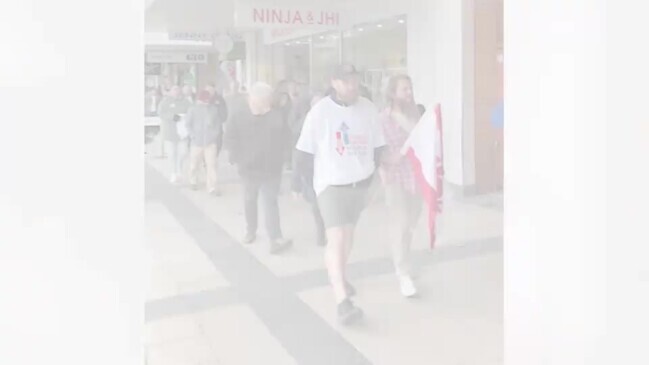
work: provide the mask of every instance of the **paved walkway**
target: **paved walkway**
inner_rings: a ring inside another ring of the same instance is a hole
[[[368,208],[359,224],[356,246],[351,259],[350,276],[359,293],[357,302],[367,314],[361,326],[342,328],[335,322],[335,308],[323,264],[323,250],[315,245],[312,220],[307,205],[285,194],[279,199],[285,235],[295,239],[295,249],[280,256],[270,256],[261,231],[260,238],[254,245],[242,245],[238,241],[244,230],[241,194],[236,175],[230,166],[224,165],[220,172],[225,194],[219,198],[168,184],[162,160],[148,157],[146,167],[146,233],[152,268],[146,310],[146,352],[148,365],[249,364],[336,364],[390,364],[489,365],[502,364],[502,213],[498,197],[483,197],[463,201],[454,199],[446,203],[446,212],[441,223],[438,249],[431,252],[426,246],[426,235],[423,220],[417,232],[414,245],[421,297],[408,300],[400,296],[390,260],[385,228],[389,219],[380,200]]]

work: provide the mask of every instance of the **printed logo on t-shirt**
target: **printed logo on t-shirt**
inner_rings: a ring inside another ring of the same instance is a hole
[[[369,139],[367,135],[350,133],[350,129],[346,123],[342,122],[339,128],[335,133],[336,145],[336,151],[339,155],[356,156],[363,156],[367,154],[369,143]]]

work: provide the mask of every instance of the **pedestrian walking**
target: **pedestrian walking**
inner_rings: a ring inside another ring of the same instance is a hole
[[[270,241],[270,250],[271,254],[279,253],[287,249],[292,245],[292,241],[284,238],[281,230],[278,200],[285,149],[284,147],[290,138],[290,133],[279,111],[272,108],[273,90],[269,85],[262,83],[257,83],[250,90],[248,98],[248,108],[244,108],[232,116],[232,121],[226,130],[226,140],[229,150],[231,162],[237,165],[239,173],[243,181],[244,195],[244,207],[247,229],[243,242],[247,244],[253,243],[256,239],[258,218],[258,201],[261,197],[267,234]]]
[[[307,115],[296,149],[301,152],[298,157],[300,166],[313,158],[314,168],[313,184],[326,229],[327,243],[325,254],[325,262],[337,305],[338,320],[345,325],[362,318],[363,313],[351,300],[355,290],[347,281],[346,267],[352,247],[355,228],[362,212],[368,203],[369,193],[385,142],[377,110],[373,103],[360,95],[360,76],[353,65],[341,65],[336,67],[331,78],[332,94],[315,104]]]
[[[173,86],[161,102],[159,106],[159,114],[161,121],[161,130],[162,138],[169,162],[170,180],[173,183],[177,183],[183,175],[184,167],[187,151],[187,142],[182,140],[178,133],[177,123],[180,122],[190,106],[189,101],[184,98],[182,94],[179,86]]]
[[[203,89],[210,94],[210,104],[216,106],[219,114],[219,119],[227,122],[230,109],[227,104],[223,96],[219,93],[214,85],[209,84]],[[221,134],[217,143],[217,151],[219,154],[223,145],[223,134]]]
[[[414,99],[411,79],[405,75],[392,76],[389,82],[386,95],[387,106],[381,115],[381,122],[388,147],[382,160],[381,173],[390,220],[389,234],[394,265],[402,295],[409,298],[417,294],[417,290],[412,279],[410,251],[414,231],[422,211],[423,201],[417,187],[413,166],[400,152],[410,133],[421,117],[420,110]]]
[[[191,145],[190,152],[190,183],[193,189],[197,189],[197,178],[199,167],[204,163],[206,174],[206,184],[207,192],[214,195],[220,195],[220,189],[218,189],[217,173],[219,144],[222,139],[224,119],[222,113],[219,112],[219,107],[210,102],[212,97],[208,91],[204,90],[197,95],[197,103],[189,109],[185,119]]]

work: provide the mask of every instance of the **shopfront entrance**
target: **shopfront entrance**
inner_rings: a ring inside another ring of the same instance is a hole
[[[271,82],[276,83],[284,79],[290,79],[302,84],[308,85],[313,89],[321,90],[328,88],[329,73],[332,66],[341,62],[355,65],[363,76],[363,82],[371,99],[379,104],[382,103],[383,90],[387,78],[394,74],[407,72],[407,28],[405,15],[400,15],[369,22],[357,24],[348,28],[318,32],[307,34],[296,32],[299,36],[283,38],[274,42],[269,46],[271,50],[272,68]],[[281,33],[271,30],[265,39],[271,38],[273,33]]]

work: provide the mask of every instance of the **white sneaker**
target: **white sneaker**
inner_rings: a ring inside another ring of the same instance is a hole
[[[404,297],[412,297],[416,295],[417,294],[417,290],[410,276],[400,276],[399,279],[400,288],[401,292]]]
[[[178,177],[174,174],[172,174],[170,178],[170,182],[173,184],[176,184],[178,181]]]

